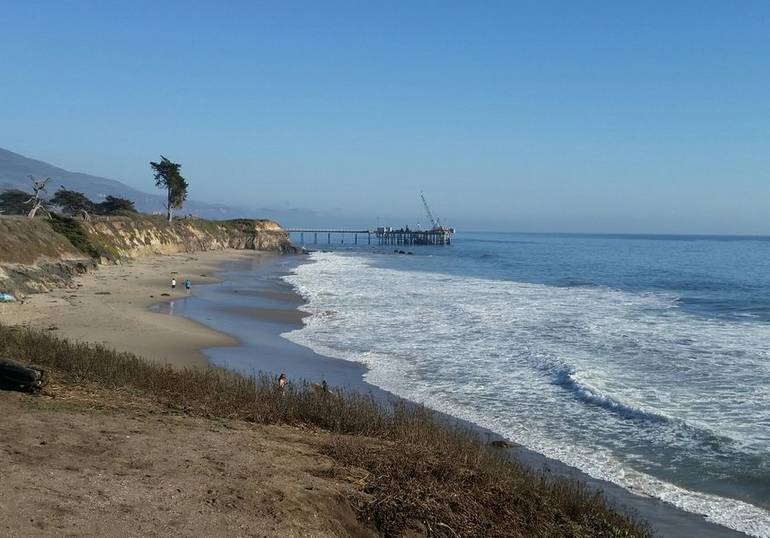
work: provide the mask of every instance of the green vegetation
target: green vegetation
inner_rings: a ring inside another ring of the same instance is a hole
[[[115,196],[107,196],[103,202],[99,203],[94,202],[81,192],[69,190],[61,186],[50,200],[41,200],[41,207],[48,209],[52,206],[58,206],[66,215],[106,215],[133,214],[137,213],[133,201]],[[29,214],[32,201],[36,199],[35,195],[16,189],[0,192],[0,213],[7,215],[24,215]]]
[[[7,215],[25,215],[28,213],[29,209],[27,202],[30,198],[30,194],[17,189],[10,190],[7,190],[0,193],[0,213]]]
[[[178,370],[148,362],[132,354],[117,352],[100,345],[70,342],[40,331],[0,325],[0,356],[6,356],[52,369],[56,376],[69,383],[135,391],[175,412],[204,417],[242,420],[262,424],[286,424],[318,428],[335,433],[324,451],[340,465],[329,473],[347,473],[351,466],[365,471],[360,485],[368,495],[356,505],[361,519],[374,525],[385,536],[425,534],[430,536],[613,537],[652,536],[647,526],[611,508],[600,494],[572,481],[533,472],[506,458],[502,451],[485,445],[475,433],[451,425],[424,408],[406,403],[390,407],[361,394],[345,392],[336,394],[316,390],[305,383],[290,385],[284,394],[277,391],[272,376],[245,377],[219,369]]]
[[[94,202],[81,192],[69,190],[62,186],[54,195],[50,203],[61,208],[64,213],[71,215],[91,214],[102,215],[112,215],[124,213],[136,213],[134,202],[130,200],[118,197],[111,196],[107,196],[103,202],[99,203]]]
[[[62,186],[56,192],[50,201],[54,205],[61,207],[64,212],[71,215],[77,215],[84,211],[88,213],[96,213],[96,204],[89,199],[86,195],[80,192],[69,190]]]
[[[30,176],[33,192],[32,194],[16,189],[12,189],[0,192],[0,213],[7,215],[27,215],[31,218],[34,218],[38,211],[48,214],[48,204],[43,196],[50,178],[40,179],[36,179]]]
[[[57,233],[65,237],[75,248],[89,257],[98,260],[102,258],[113,261],[119,260],[121,257],[117,249],[111,245],[105,243],[93,235],[86,232],[83,227],[82,222],[76,219],[52,213],[51,218],[48,222],[53,230]]]
[[[67,259],[77,258],[77,252],[84,254],[81,258],[90,258],[97,261],[118,261],[127,257],[166,252],[192,252],[226,248],[268,250],[279,252],[296,252],[285,233],[275,223],[258,220],[212,221],[194,218],[178,218],[169,223],[164,217],[137,213],[122,213],[115,216],[95,215],[87,219],[51,213],[47,219],[27,219],[23,225],[18,216],[0,214],[0,231],[5,231],[0,244],[0,254],[7,252],[0,260],[5,263],[33,263],[37,260],[47,258],[49,262],[65,255]],[[56,245],[57,250],[53,250],[51,245]],[[10,244],[15,248],[4,248]]]
[[[181,174],[181,164],[173,162],[161,155],[161,161],[157,162],[149,162],[154,172],[154,176],[156,187],[163,189],[167,191],[167,201],[166,205],[168,222],[173,219],[174,209],[181,208],[188,195],[188,184],[185,178]]]
[[[48,219],[29,219],[21,215],[13,216],[0,215],[0,265],[7,264],[17,264],[29,266],[22,274],[29,275],[34,272],[32,266],[38,261],[45,260],[53,262],[64,262],[78,258],[80,253],[65,236],[53,232]],[[9,282],[0,280],[0,291],[5,291],[3,287],[10,288]]]
[[[91,241],[79,222],[72,218],[55,214],[51,214],[50,225],[55,232],[66,237],[73,246],[91,258],[99,258],[100,254],[99,250]]]
[[[108,195],[103,202],[99,203],[97,208],[97,212],[102,215],[113,215],[125,213],[137,213],[134,202],[128,199]]]

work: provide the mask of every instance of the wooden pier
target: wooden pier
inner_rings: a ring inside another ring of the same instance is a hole
[[[298,234],[301,246],[305,244],[305,234],[312,236],[313,244],[319,244],[319,233],[323,242],[325,235],[326,245],[331,245],[333,236],[340,239],[340,244],[345,244],[346,237],[353,240],[347,244],[359,245],[359,236],[366,236],[366,244],[371,245],[373,235],[378,245],[450,245],[454,229],[448,228],[441,228],[425,230],[396,229],[381,227],[374,230],[346,229],[323,229],[301,228],[289,228],[284,231],[290,234]]]
[[[285,230],[288,234],[299,234],[300,238],[300,244],[305,245],[305,234],[312,234],[313,240],[313,244],[318,244],[318,239],[319,233],[322,238],[325,234],[328,246],[332,244],[332,235],[340,236],[340,243],[345,244],[345,237],[352,235],[354,245],[358,244],[359,235],[366,236],[367,244],[371,245],[371,238],[374,232],[367,230],[337,229],[321,229],[299,228],[289,228]]]

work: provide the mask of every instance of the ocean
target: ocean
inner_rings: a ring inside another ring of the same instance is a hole
[[[304,325],[282,336],[326,356],[362,364],[367,383],[496,432],[521,445],[639,494],[660,498],[690,512],[705,514],[710,521],[757,536],[770,537],[770,238],[681,236],[552,235],[489,233],[458,233],[451,247],[338,246],[310,254],[309,262],[296,265],[283,278],[306,299]],[[396,247],[413,255],[393,253]]]

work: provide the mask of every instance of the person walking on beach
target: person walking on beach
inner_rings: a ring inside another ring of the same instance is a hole
[[[278,379],[277,383],[277,387],[279,392],[284,393],[285,389],[286,386],[288,382],[287,377],[285,373],[281,373]]]
[[[176,287],[176,278],[174,277],[172,277],[171,282],[171,287],[172,291],[174,291]]]
[[[184,284],[186,291],[187,294],[189,295],[191,292],[191,281],[189,278],[185,280]]]

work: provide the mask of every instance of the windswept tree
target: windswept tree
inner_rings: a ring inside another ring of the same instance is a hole
[[[30,175],[29,178],[32,183],[33,194],[25,204],[32,206],[27,216],[33,219],[41,208],[43,212],[48,213],[46,206],[46,201],[42,194],[46,191],[47,184],[51,181],[51,178],[37,179]]]
[[[49,202],[62,208],[62,211],[71,215],[82,215],[85,220],[90,220],[90,214],[97,212],[97,205],[93,202],[84,194],[80,192],[66,189],[63,185],[56,192]]]
[[[137,211],[135,207],[134,202],[128,199],[108,195],[105,200],[97,205],[97,211],[103,215],[110,215],[123,212],[136,213]]]
[[[181,164],[173,162],[161,155],[161,162],[149,162],[154,172],[154,177],[157,187],[163,189],[167,190],[167,201],[166,205],[168,220],[172,222],[174,209],[180,209],[187,197],[188,184],[184,177],[180,174]]]
[[[28,213],[27,202],[29,198],[29,194],[23,191],[16,189],[11,189],[0,193],[0,213],[8,215],[24,215]]]

